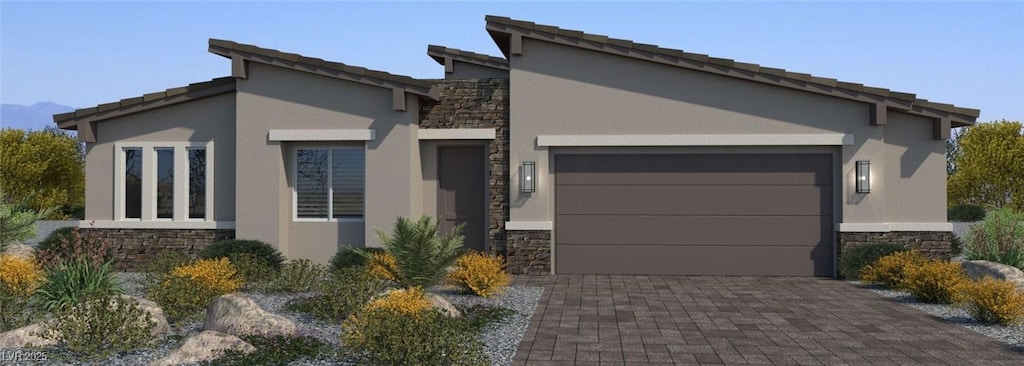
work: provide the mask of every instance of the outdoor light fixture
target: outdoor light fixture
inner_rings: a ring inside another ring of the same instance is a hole
[[[870,193],[870,183],[871,179],[870,174],[870,161],[856,161],[856,189],[857,193]]]
[[[536,187],[535,166],[535,161],[523,161],[521,166],[520,183],[521,193],[531,193],[535,192]]]

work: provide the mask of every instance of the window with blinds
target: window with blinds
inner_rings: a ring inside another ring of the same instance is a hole
[[[362,218],[364,214],[365,172],[365,152],[362,146],[357,147],[309,148],[300,148],[296,150],[295,169],[295,210],[297,218],[315,219],[340,218]]]

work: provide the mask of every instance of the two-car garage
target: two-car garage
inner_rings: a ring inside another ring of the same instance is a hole
[[[833,163],[831,154],[556,154],[554,159],[555,181],[555,268],[556,273],[611,274],[832,276],[834,259],[833,240]]]

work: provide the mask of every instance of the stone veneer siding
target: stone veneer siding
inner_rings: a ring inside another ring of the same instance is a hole
[[[919,251],[928,257],[946,259],[951,257],[951,248],[952,232],[931,232],[909,231],[894,231],[890,232],[838,232],[838,238],[840,255],[845,248],[869,243],[887,243],[902,244]]]
[[[214,241],[235,238],[235,230],[217,229],[82,229],[83,235],[93,239],[109,241],[114,251],[114,257],[115,267],[120,270],[131,271],[141,270],[162,251],[172,250],[182,252],[193,258],[197,256],[198,252]]]
[[[488,237],[489,241],[487,248],[492,253],[500,254],[506,251],[506,235],[503,224],[509,220],[509,151],[509,79],[466,79],[464,80],[436,80],[435,85],[440,91],[439,101],[421,101],[419,128],[423,129],[462,128],[496,128],[496,138],[490,142],[488,151],[489,167]]]
[[[545,230],[512,230],[507,232],[508,241],[507,260],[507,269],[509,273],[520,275],[547,275],[551,273],[551,231]]]

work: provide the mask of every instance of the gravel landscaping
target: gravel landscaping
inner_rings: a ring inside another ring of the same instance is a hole
[[[469,306],[481,304],[503,307],[514,311],[514,314],[500,322],[490,325],[480,336],[485,345],[484,351],[490,357],[492,365],[510,365],[519,343],[526,331],[529,321],[540,298],[543,288],[537,287],[517,287],[507,287],[504,294],[487,299],[475,296],[462,294],[451,289],[435,288],[430,291],[437,293],[456,306]],[[287,302],[298,297],[313,295],[311,293],[289,294],[267,294],[250,292],[244,294],[265,310],[285,317],[297,323],[298,335],[310,335],[333,345],[340,344],[341,325],[323,322],[306,315],[281,310]],[[152,348],[137,350],[93,363],[107,365],[146,365],[166,355],[179,346],[183,339],[201,331],[202,320],[173,326],[170,334],[157,338]],[[142,275],[138,273],[120,273],[119,277],[126,294],[143,298],[144,293],[141,283]],[[304,360],[292,363],[292,365],[350,365],[355,363],[345,359],[339,354],[323,355],[314,360]],[[52,365],[56,364],[73,365],[83,365],[91,363],[60,359],[60,350],[48,350],[50,359],[44,362],[24,364]]]
[[[914,308],[938,318],[967,328],[1004,343],[1016,349],[1024,350],[1024,325],[1008,326],[985,324],[974,319],[964,310],[953,305],[933,304],[920,302],[913,296],[905,292],[889,290],[863,284],[856,281],[852,281],[882,296]]]

